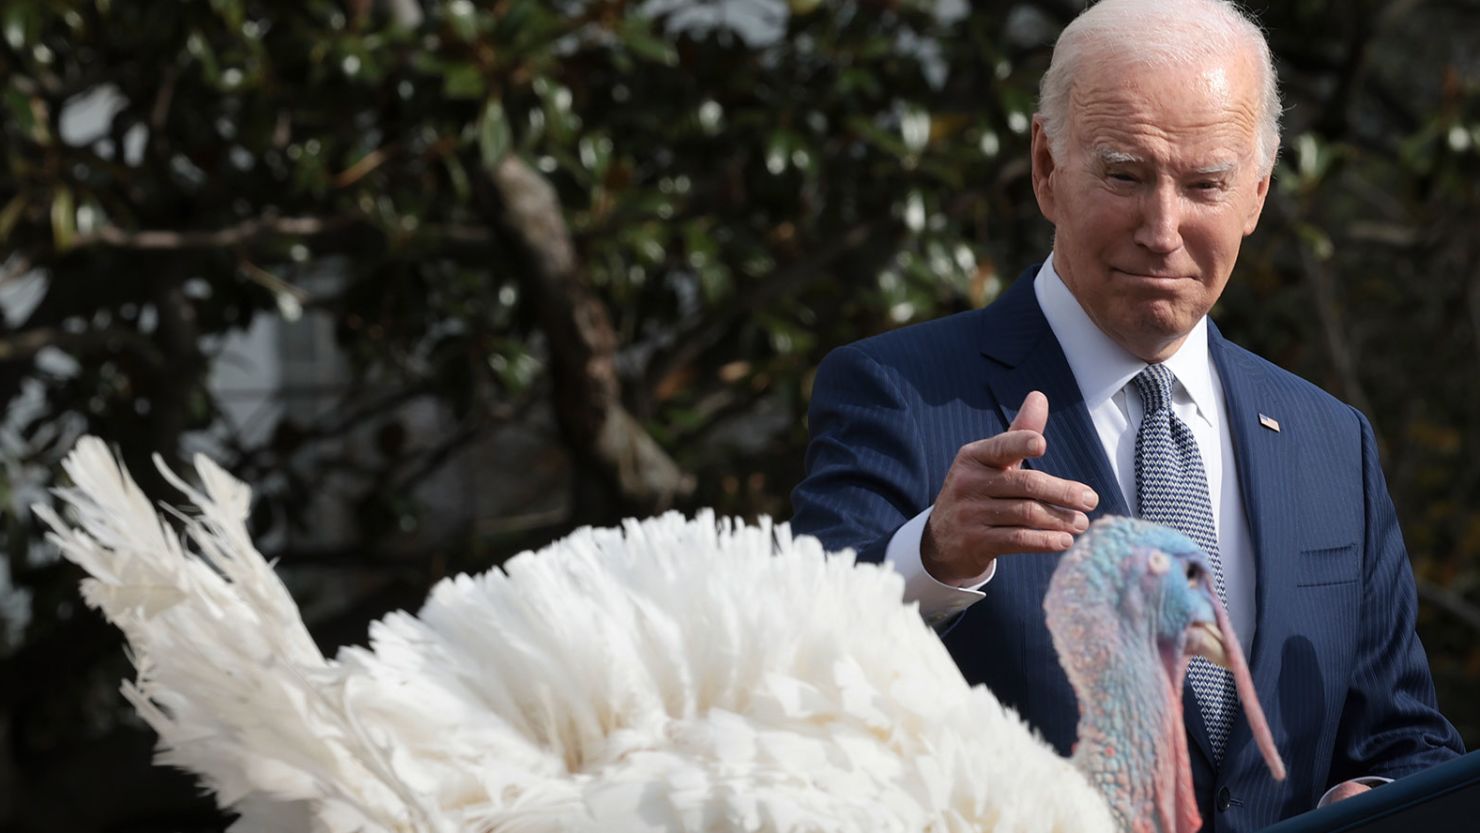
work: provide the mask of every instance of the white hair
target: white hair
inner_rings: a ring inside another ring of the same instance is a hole
[[[1256,58],[1261,77],[1261,127],[1256,136],[1256,152],[1266,174],[1272,170],[1279,147],[1282,108],[1273,57],[1261,27],[1230,0],[1102,0],[1084,11],[1063,30],[1055,45],[1049,68],[1041,79],[1038,111],[1053,154],[1062,159],[1067,141],[1072,87],[1082,72],[1094,70],[1085,64],[1108,54],[1139,67],[1182,66],[1214,60],[1244,51]]]

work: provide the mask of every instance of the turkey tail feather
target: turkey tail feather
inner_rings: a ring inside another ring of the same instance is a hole
[[[251,490],[202,455],[194,460],[203,490],[193,488],[154,457],[163,477],[193,503],[193,512],[171,511],[184,527],[185,539],[176,534],[101,440],[85,436],[62,464],[73,486],[54,490],[76,520],[70,525],[46,505],[32,507],[51,530],[47,537],[92,577],[83,581],[83,598],[126,634],[137,673],[136,681],[123,683],[122,693],[160,737],[158,760],[201,774],[225,809],[265,802],[287,808],[306,802],[337,808],[335,824],[321,814],[314,829],[437,829],[414,795],[396,779],[346,706],[344,674],[318,650],[285,586],[251,542],[246,528]]]

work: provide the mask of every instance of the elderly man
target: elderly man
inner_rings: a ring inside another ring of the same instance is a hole
[[[1278,141],[1279,98],[1269,49],[1258,27],[1222,0],[1105,0],[1076,18],[1057,42],[1032,128],[1032,181],[1040,210],[1056,229],[1053,251],[989,307],[860,341],[831,353],[818,371],[811,405],[807,476],[793,493],[794,529],[898,566],[927,617],[955,619],[943,638],[969,681],[985,683],[1066,754],[1073,741],[1077,709],[1043,623],[1041,601],[1057,559],[1024,554],[1060,552],[1100,513],[1135,514],[1179,527],[1207,549],[1291,778],[1276,784],[1264,769],[1227,679],[1211,666],[1190,669],[1185,712],[1199,806],[1209,830],[1253,830],[1337,796],[1450,759],[1463,751],[1455,730],[1437,711],[1427,662],[1414,630],[1416,591],[1369,425],[1360,413],[1224,339],[1206,316],[1228,281],[1243,238],[1254,230],[1268,191]]]

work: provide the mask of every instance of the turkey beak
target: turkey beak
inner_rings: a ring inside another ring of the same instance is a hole
[[[1228,647],[1224,643],[1224,637],[1214,622],[1196,622],[1187,630],[1187,654],[1201,656],[1219,666],[1231,670]],[[1233,650],[1239,650],[1235,646]]]
[[[1240,652],[1241,648],[1230,628],[1224,626],[1226,618],[1210,572],[1205,563],[1200,562],[1195,566],[1189,565],[1189,588],[1207,600],[1215,615],[1210,619],[1197,619],[1188,626],[1184,633],[1184,656],[1200,656],[1227,670],[1234,671],[1230,654]]]
[[[1187,630],[1187,652],[1202,656],[1230,671],[1233,675],[1238,695],[1257,745],[1273,778],[1277,781],[1283,781],[1286,773],[1255,690],[1251,675],[1224,607],[1213,588],[1211,577],[1204,574],[1202,581],[1215,613],[1216,623],[1198,622]]]

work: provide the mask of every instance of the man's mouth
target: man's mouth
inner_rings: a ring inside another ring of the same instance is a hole
[[[1144,272],[1111,267],[1111,271],[1127,277],[1144,280],[1167,281],[1189,280],[1193,277],[1187,274],[1153,271]]]

